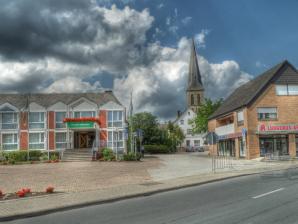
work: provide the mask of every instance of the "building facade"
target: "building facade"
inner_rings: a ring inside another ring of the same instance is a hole
[[[210,145],[210,153],[217,155],[226,155],[251,159],[265,156],[266,154],[271,155],[288,155],[292,157],[296,156],[298,149],[298,73],[295,67],[286,60],[260,75],[254,79],[238,88],[225,100],[220,108],[209,118],[208,127],[209,131],[212,135],[213,140]]]
[[[201,78],[201,76],[198,64],[196,51],[194,42],[192,39],[192,44],[190,57],[189,68],[188,81],[186,91],[186,96],[187,108],[181,113],[178,111],[176,120],[173,122],[176,124],[182,129],[185,135],[185,139],[181,146],[189,150],[196,149],[199,147],[204,145],[204,141],[203,138],[204,134],[198,134],[192,132],[193,126],[190,121],[194,119],[198,110],[198,109],[204,100],[204,90]]]
[[[49,94],[0,94],[0,137],[1,149],[5,151],[22,150],[59,150],[108,147],[114,150],[125,151],[124,133],[125,125],[125,109],[110,90],[101,93]]]

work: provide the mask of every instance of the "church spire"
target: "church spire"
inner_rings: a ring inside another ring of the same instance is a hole
[[[194,39],[192,37],[192,42],[190,59],[189,68],[189,73],[188,82],[187,91],[198,90],[204,90],[203,85],[201,80],[201,76],[197,60],[197,56],[196,51]]]

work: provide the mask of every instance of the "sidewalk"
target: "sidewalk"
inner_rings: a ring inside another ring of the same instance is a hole
[[[288,164],[280,164],[273,167],[248,169],[240,171],[230,171],[211,174],[211,173],[177,178],[160,181],[155,181],[138,184],[131,184],[104,189],[80,192],[72,192],[56,194],[40,197],[20,199],[0,202],[0,221],[10,220],[23,217],[27,217],[37,215],[46,214],[51,212],[60,211],[73,208],[77,208],[88,205],[111,202],[140,196],[144,196],[165,191],[198,185],[234,177],[248,175],[265,172],[266,171],[276,171],[289,168],[292,164],[286,163]],[[296,163],[292,165],[296,168]]]

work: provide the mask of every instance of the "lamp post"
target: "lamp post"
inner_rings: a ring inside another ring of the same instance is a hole
[[[117,127],[115,131],[116,133],[116,160],[118,160],[118,143],[119,135],[118,137],[119,134],[118,129]]]

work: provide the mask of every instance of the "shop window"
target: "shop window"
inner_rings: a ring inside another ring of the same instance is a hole
[[[18,135],[15,133],[6,133],[8,134],[4,133],[6,134],[2,134],[2,149],[5,150],[17,150],[18,148]]]
[[[265,108],[258,108],[257,110],[258,116],[258,120],[276,120],[277,118],[277,108],[272,107],[272,108],[267,107]]]
[[[63,149],[67,148],[66,133],[67,132],[57,132],[55,135],[55,139],[56,149]]]
[[[32,129],[43,129],[45,126],[45,118],[44,120],[45,113],[43,112],[30,112],[29,115],[29,128]]]
[[[237,122],[238,126],[243,125],[244,121],[243,109],[242,111],[238,111],[237,114]]]
[[[29,149],[42,149],[46,148],[43,146],[45,146],[44,141],[44,133],[29,133]]]
[[[63,120],[66,116],[66,112],[56,112],[55,115],[55,128],[66,128],[66,125],[63,121]]]
[[[278,156],[283,155],[288,155],[288,137],[285,135],[273,135],[275,136],[265,137],[260,137],[260,141],[259,139],[260,145],[260,154],[261,156],[265,156],[267,154]]]

